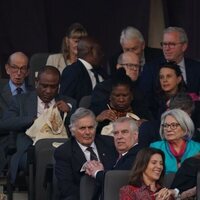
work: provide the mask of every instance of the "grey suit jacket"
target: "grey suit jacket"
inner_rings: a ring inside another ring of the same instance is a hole
[[[21,158],[24,153],[32,143],[32,140],[24,133],[26,130],[28,128],[33,124],[34,120],[37,116],[37,96],[36,92],[29,92],[27,93],[13,96],[8,110],[5,113],[4,117],[0,122],[0,128],[11,131],[15,131],[16,133],[16,145],[17,151],[13,156],[11,159],[11,182],[14,183],[18,168],[19,162]],[[61,100],[63,100],[68,103],[71,103],[72,107],[72,110],[68,114],[66,118],[66,123],[70,122],[69,121],[70,116],[74,111],[76,108],[76,102],[72,98],[61,96],[57,96],[55,99],[56,101]]]

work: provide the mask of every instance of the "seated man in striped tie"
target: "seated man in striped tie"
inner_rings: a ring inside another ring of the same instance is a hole
[[[79,108],[72,115],[70,119],[70,129],[73,137],[72,137],[65,143],[56,149],[54,157],[56,161],[55,168],[55,173],[57,180],[58,188],[60,196],[59,199],[66,200],[64,199],[76,200],[80,199],[79,195],[79,191],[80,179],[85,173],[84,169],[87,162],[92,160],[103,163],[105,169],[109,169],[115,162],[117,157],[112,137],[106,136],[96,135],[96,128],[97,124],[94,113],[88,109],[83,108]]]
[[[138,152],[141,148],[138,144],[138,126],[136,122],[131,118],[127,117],[121,117],[116,120],[112,123],[113,127],[114,144],[118,153],[118,157],[115,162],[115,164],[108,170],[129,170],[133,167],[133,163]],[[100,161],[94,161],[94,160],[86,163],[86,174],[87,174],[95,178],[97,182],[101,185],[103,185],[105,173],[105,172],[109,169],[105,167],[104,163],[98,162]]]

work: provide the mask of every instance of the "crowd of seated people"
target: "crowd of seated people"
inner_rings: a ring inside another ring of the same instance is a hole
[[[101,66],[103,52],[100,43],[93,37],[87,36],[87,32],[81,24],[75,23],[70,26],[63,40],[62,53],[49,56],[46,66],[41,66],[37,79],[35,88],[28,85],[25,80],[29,73],[28,69],[29,61],[28,57],[22,52],[16,52],[10,55],[5,67],[9,80],[5,86],[0,86],[0,126],[1,136],[8,137],[10,131],[14,131],[16,135],[16,151],[12,156],[10,163],[9,178],[14,186],[18,170],[26,170],[27,150],[33,144],[34,139],[27,135],[26,131],[33,126],[39,117],[44,115],[52,108],[57,108],[62,120],[66,112],[67,114],[64,125],[67,130],[68,141],[55,149],[55,172],[60,200],[72,199],[79,200],[80,179],[85,175],[95,178],[95,192],[92,199],[103,198],[103,184],[105,175],[108,170],[132,170],[129,185],[121,188],[119,195],[121,199],[159,199],[164,200],[196,196],[196,176],[199,168],[200,136],[200,112],[199,108],[200,74],[200,62],[185,57],[185,52],[188,46],[188,40],[185,31],[178,27],[169,27],[163,31],[162,51],[146,47],[142,34],[133,27],[128,27],[122,30],[120,41],[122,51],[109,60],[109,71],[111,76],[109,77]],[[165,173],[177,173],[170,189],[164,188],[162,180]],[[0,171],[4,166],[4,161],[7,145],[1,137],[0,158]],[[89,108],[77,108],[81,99],[91,94],[91,103]],[[188,168],[193,168],[192,173],[188,175]]]

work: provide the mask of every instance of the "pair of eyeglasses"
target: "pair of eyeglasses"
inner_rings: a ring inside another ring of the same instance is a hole
[[[126,67],[130,69],[138,70],[140,67],[140,65],[139,64],[127,63],[123,63],[125,64],[120,64],[121,66]]]
[[[176,43],[172,42],[162,42],[160,43],[161,47],[166,48],[167,47],[172,48],[176,48],[174,47],[180,44],[182,44],[185,42],[180,42]]]
[[[173,130],[177,129],[178,125],[179,126],[181,125],[178,123],[172,122],[174,123],[168,124],[166,123],[162,124],[162,126],[164,129],[168,129],[170,127],[171,130]]]
[[[27,66],[24,66],[20,67],[16,65],[12,64],[14,65],[9,64],[10,67],[13,72],[14,73],[18,73],[19,70],[21,73],[26,73],[27,71]]]

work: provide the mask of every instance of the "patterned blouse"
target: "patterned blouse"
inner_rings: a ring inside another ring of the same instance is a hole
[[[156,192],[152,192],[148,186],[144,185],[140,186],[142,187],[136,187],[131,185],[127,185],[120,188],[120,195],[119,193],[120,198],[118,199],[123,200],[155,200],[155,198],[154,194],[160,190],[162,188],[159,186]],[[171,200],[175,198],[170,198],[170,200]]]

